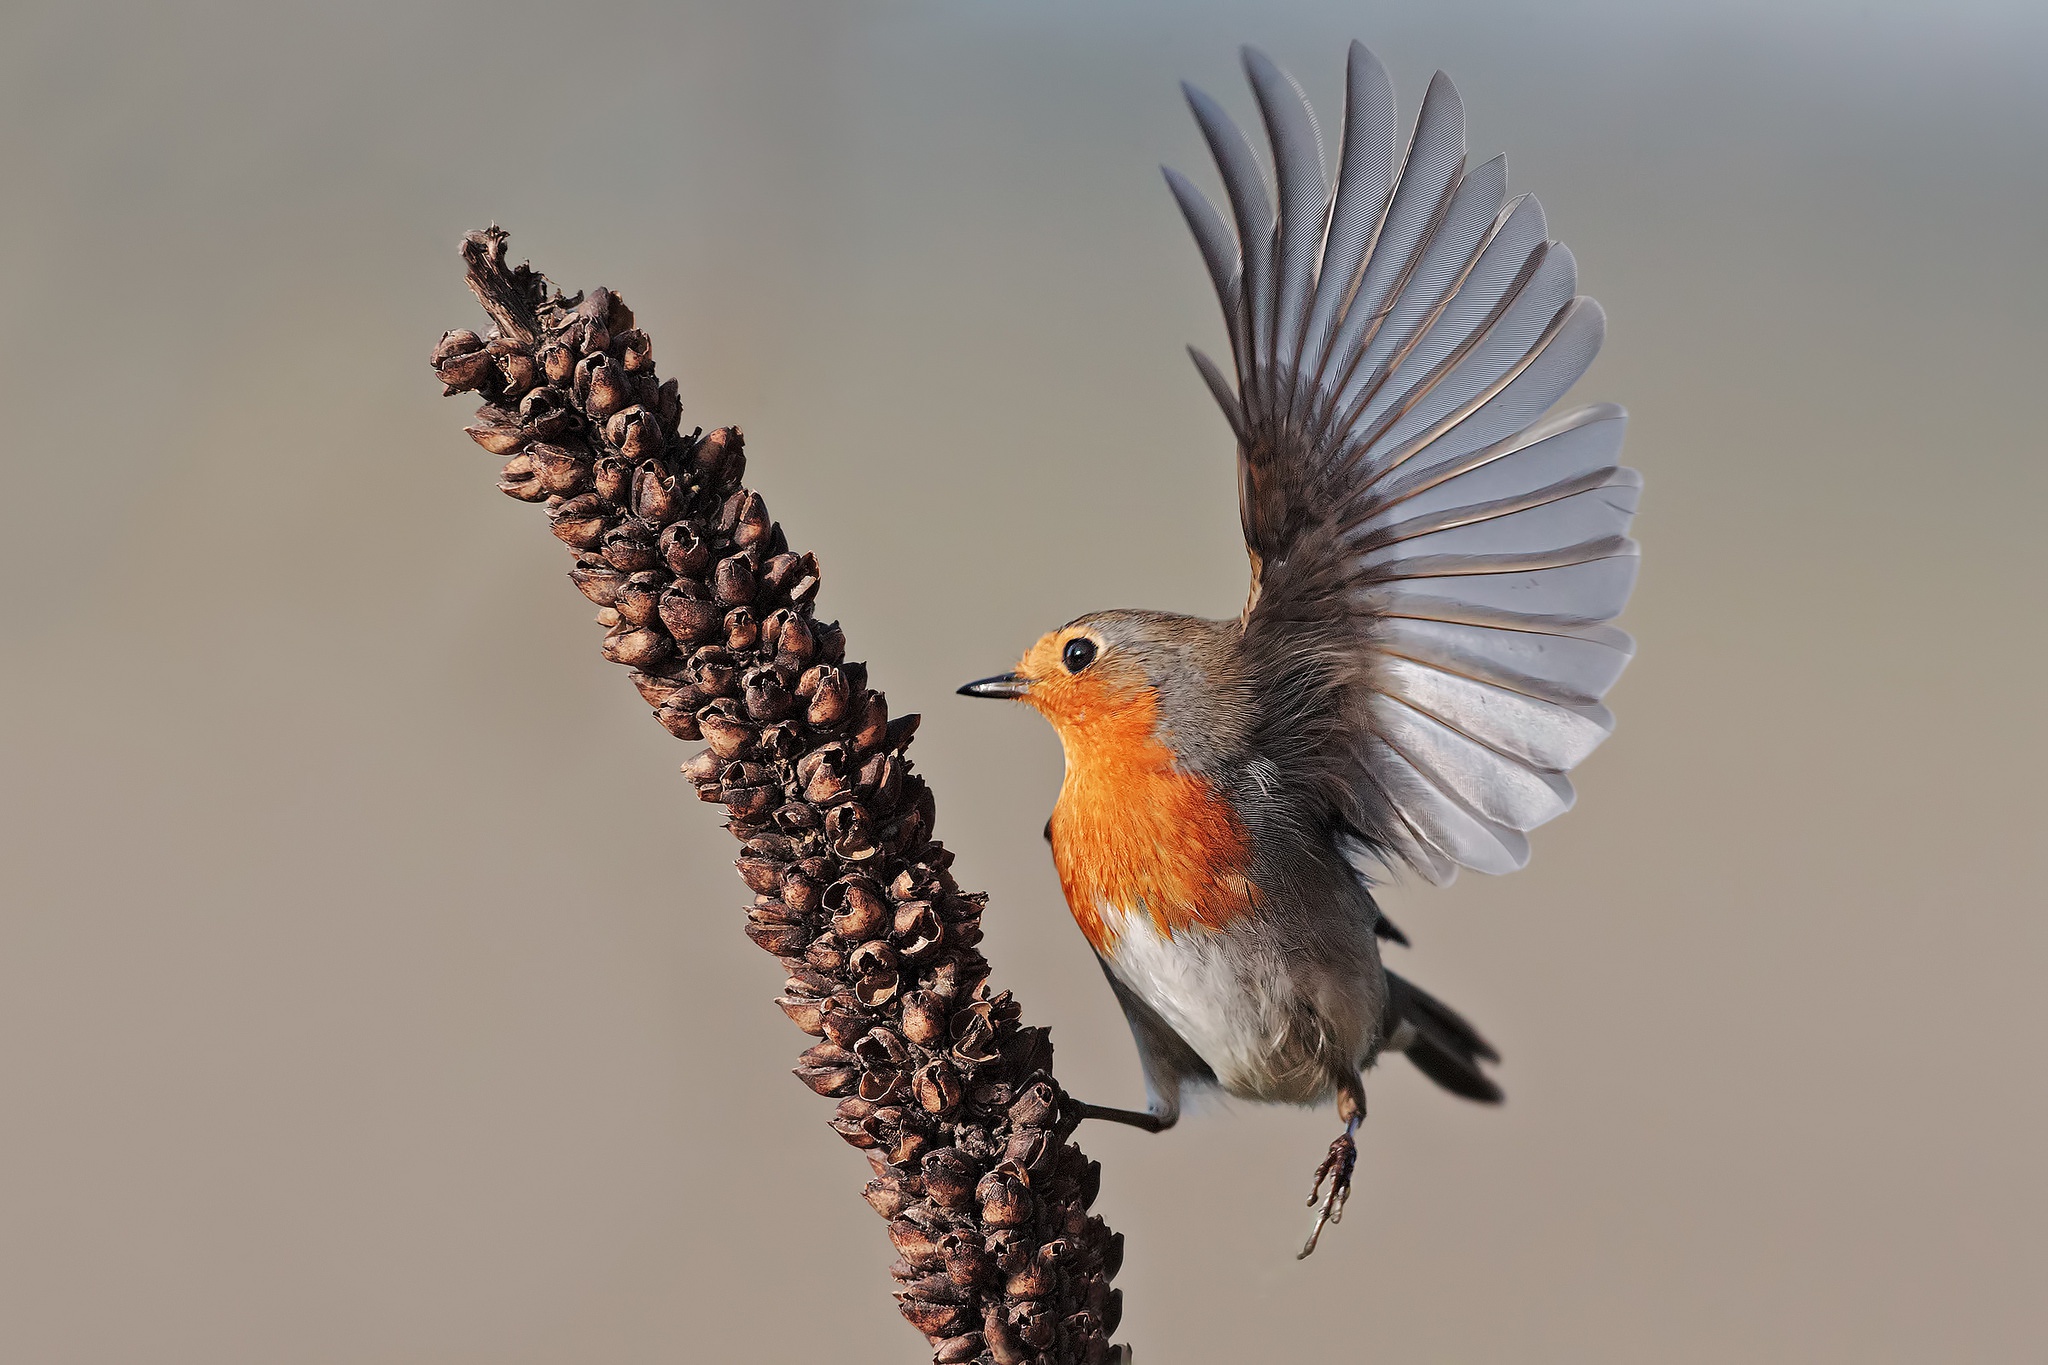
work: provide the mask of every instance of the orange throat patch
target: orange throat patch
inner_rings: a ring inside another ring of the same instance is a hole
[[[1215,931],[1256,909],[1257,891],[1245,875],[1247,839],[1232,807],[1203,778],[1176,769],[1174,752],[1153,737],[1158,707],[1149,689],[1130,696],[1088,698],[1092,705],[1044,709],[1059,731],[1066,757],[1066,776],[1050,822],[1053,853],[1069,908],[1084,935],[1100,954],[1113,955],[1119,930],[1104,920],[1104,906],[1147,916],[1162,936]]]

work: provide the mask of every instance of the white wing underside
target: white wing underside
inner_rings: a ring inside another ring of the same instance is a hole
[[[1397,853],[1431,881],[1448,882],[1460,866],[1503,874],[1527,863],[1527,832],[1570,808],[1574,793],[1566,774],[1610,733],[1614,718],[1599,702],[1634,652],[1630,637],[1612,625],[1634,583],[1639,550],[1627,536],[1642,480],[1618,462],[1626,414],[1610,404],[1545,416],[1597,354],[1605,324],[1597,303],[1577,296],[1573,256],[1548,238],[1542,208],[1532,196],[1506,202],[1502,160],[1466,170],[1463,105],[1442,72],[1432,81],[1404,156],[1397,141],[1391,85],[1374,55],[1352,45],[1338,183],[1329,185],[1314,117],[1294,80],[1253,50],[1244,59],[1273,148],[1277,212],[1253,147],[1213,100],[1190,88],[1188,97],[1221,170],[1236,230],[1178,173],[1166,173],[1205,257],[1230,327],[1236,385],[1200,352],[1194,357],[1242,444],[1296,441],[1344,534],[1354,607],[1372,638],[1378,675],[1361,778],[1389,797],[1403,827]]]

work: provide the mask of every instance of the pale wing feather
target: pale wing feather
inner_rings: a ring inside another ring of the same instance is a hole
[[[1426,369],[1407,367],[1410,349],[1450,300],[1451,292],[1466,275],[1481,241],[1494,225],[1506,192],[1505,159],[1497,157],[1469,173],[1458,186],[1438,226],[1419,255],[1405,285],[1359,357],[1340,403],[1345,406],[1384,392],[1390,377],[1398,367],[1405,373],[1424,374]]]
[[[1353,42],[1348,53],[1345,116],[1338,183],[1333,200],[1300,369],[1310,383],[1321,370],[1328,344],[1351,299],[1351,292],[1384,216],[1393,188],[1398,135],[1392,86],[1380,61],[1362,44]]]
[[[1317,251],[1322,241],[1330,208],[1330,192],[1324,173],[1321,135],[1308,100],[1294,79],[1256,49],[1244,48],[1242,58],[1275,153],[1277,215],[1275,244],[1275,304],[1272,349],[1261,357],[1262,368],[1272,374],[1293,373],[1306,312],[1314,285]]]
[[[1402,361],[1409,375],[1429,375],[1437,372],[1444,362],[1470,348],[1473,338],[1484,333],[1489,319],[1519,297],[1547,253],[1546,224],[1540,203],[1532,196],[1522,196],[1502,214],[1498,226],[1489,234],[1479,255],[1441,313]],[[1357,418],[1359,424],[1370,424],[1397,398],[1400,389],[1385,386]]]
[[[1561,773],[1579,764],[1612,730],[1612,715],[1600,704],[1564,705],[1403,658],[1390,657],[1382,665],[1391,692],[1416,709],[1527,765]]]
[[[1512,829],[1528,830],[1569,810],[1573,801],[1571,785],[1562,775],[1531,767],[1472,739],[1453,728],[1430,717],[1389,693],[1374,698],[1374,708],[1386,741],[1420,770],[1429,773],[1436,784],[1481,816]]]
[[[1241,393],[1250,391],[1258,373],[1257,357],[1269,352],[1272,329],[1271,252],[1274,218],[1257,158],[1243,132],[1211,97],[1185,83],[1182,88],[1219,168],[1237,227],[1240,267],[1235,307],[1239,320],[1232,333]]]
[[[1492,874],[1505,874],[1526,865],[1529,847],[1524,833],[1484,818],[1449,794],[1434,774],[1425,776],[1408,757],[1383,741],[1377,741],[1368,755],[1373,775],[1384,786],[1408,833],[1441,857],[1437,859],[1417,858],[1407,847],[1397,850],[1414,866],[1442,885],[1452,879],[1458,866]]]
[[[1458,460],[1443,458],[1415,462],[1377,489],[1381,507],[1374,524],[1384,524],[1518,496],[1580,478],[1620,471],[1618,460],[1625,424],[1623,412],[1612,404],[1577,409],[1536,424],[1509,438]]]
[[[1329,389],[1341,392],[1351,381],[1364,345],[1415,263],[1415,253],[1441,219],[1462,172],[1465,153],[1463,102],[1441,71],[1431,82],[1394,192],[1356,292],[1347,309],[1320,375]]]
[[[1377,645],[1385,655],[1422,664],[1443,675],[1478,680],[1565,705],[1590,705],[1607,692],[1633,655],[1627,635],[1612,627],[1590,627],[1596,634],[1534,627],[1533,623],[1484,624],[1425,617],[1390,616],[1379,623]]]

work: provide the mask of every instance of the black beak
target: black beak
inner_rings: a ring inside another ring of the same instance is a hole
[[[1009,673],[971,682],[957,689],[960,695],[985,698],[1016,699],[1023,697],[1028,689],[1030,681],[1013,673]]]

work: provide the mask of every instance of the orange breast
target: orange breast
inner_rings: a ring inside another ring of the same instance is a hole
[[[1247,840],[1232,808],[1202,778],[1173,769],[1174,755],[1152,737],[1157,709],[1148,695],[1110,708],[1097,708],[1084,724],[1062,728],[1068,771],[1050,823],[1055,860],[1069,906],[1082,932],[1099,952],[1113,953],[1116,935],[1098,909],[1105,903],[1145,912],[1163,934],[1215,930],[1254,910],[1257,892],[1245,876]]]

